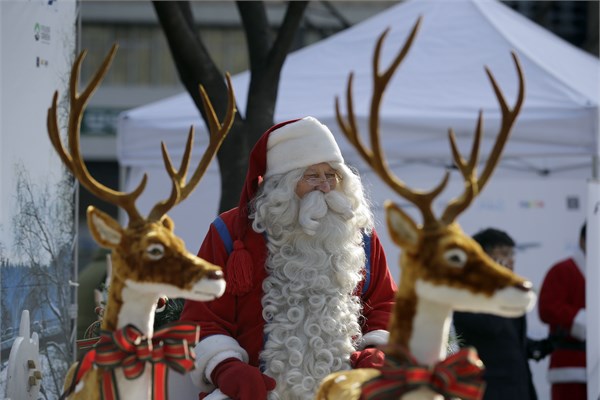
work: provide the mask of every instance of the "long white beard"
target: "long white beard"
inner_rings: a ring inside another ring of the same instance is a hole
[[[280,215],[276,217],[276,229],[270,229],[269,220],[261,221],[267,232],[269,254],[266,264],[268,276],[263,283],[264,295],[262,301],[266,340],[264,348],[260,356],[266,374],[277,380],[277,388],[268,395],[270,400],[283,400],[312,399],[322,379],[332,372],[349,368],[349,357],[361,335],[359,320],[361,308],[359,299],[352,294],[362,277],[361,271],[365,264],[365,254],[362,245],[362,234],[353,215],[350,204],[342,193],[333,191],[326,195],[319,191],[313,191],[302,198],[298,207],[292,207],[286,212],[297,213],[295,219]],[[293,221],[286,226],[281,225],[282,220]]]

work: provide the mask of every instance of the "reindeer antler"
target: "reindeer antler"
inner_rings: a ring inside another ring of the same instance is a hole
[[[453,129],[449,129],[449,138],[454,160],[460,171],[465,181],[465,190],[462,195],[452,200],[447,206],[441,218],[444,223],[448,224],[454,221],[457,216],[466,209],[477,195],[483,189],[498,163],[506,143],[511,133],[511,129],[522,106],[524,99],[524,79],[522,69],[516,53],[511,52],[515,65],[519,81],[519,86],[516,103],[512,108],[509,107],[491,71],[486,66],[485,70],[492,85],[502,113],[502,119],[501,126],[494,145],[481,176],[478,179],[476,169],[480,142],[482,134],[482,111],[480,111],[471,153],[468,164],[461,156],[456,145]]]
[[[373,93],[371,101],[369,123],[369,133],[371,149],[367,148],[360,137],[355,118],[352,95],[353,74],[349,74],[346,96],[348,115],[346,122],[341,115],[338,98],[335,99],[336,117],[341,130],[366,162],[389,187],[416,206],[423,216],[423,227],[433,228],[441,223],[449,225],[461,212],[465,210],[487,182],[498,162],[513,125],[522,105],[524,97],[524,79],[516,54],[512,52],[519,78],[519,91],[514,108],[509,108],[490,70],[486,66],[486,71],[491,82],[502,111],[502,124],[495,144],[481,177],[477,179],[476,167],[482,132],[482,112],[480,112],[471,154],[468,162],[464,161],[457,148],[452,129],[449,130],[449,139],[453,157],[465,180],[465,191],[461,196],[451,201],[444,212],[442,218],[438,220],[432,212],[432,202],[445,188],[449,179],[449,172],[446,172],[438,185],[429,192],[408,188],[404,182],[391,172],[387,164],[380,142],[379,111],[382,97],[391,77],[409,51],[423,18],[419,17],[402,48],[387,70],[379,74],[379,62],[382,45],[389,29],[385,30],[378,39],[373,58]]]
[[[226,78],[228,90],[228,104],[226,114],[223,123],[220,123],[217,117],[213,106],[203,86],[200,84],[200,92],[207,117],[210,135],[209,144],[200,162],[190,180],[186,185],[185,181],[190,159],[194,133],[193,125],[190,129],[181,165],[177,172],[173,167],[165,143],[161,143],[162,154],[166,169],[173,182],[173,186],[171,194],[167,200],[157,203],[150,213],[148,219],[154,220],[158,220],[171,208],[182,201],[189,196],[201,179],[229,131],[234,121],[235,110],[235,100],[230,75],[226,72]]]
[[[447,185],[449,173],[445,175],[442,181],[432,190],[427,192],[410,189],[396,176],[389,169],[380,144],[379,123],[379,110],[383,94],[391,77],[409,51],[422,21],[421,16],[413,27],[405,44],[388,69],[380,74],[379,69],[379,59],[382,46],[389,29],[385,30],[378,39],[373,59],[373,93],[371,102],[369,124],[369,135],[372,150],[366,148],[359,135],[353,108],[352,89],[353,73],[349,75],[346,97],[348,112],[348,121],[346,122],[342,119],[337,96],[335,103],[337,121],[345,135],[358,151],[361,156],[390,188],[417,206],[424,217],[424,224],[428,225],[436,223],[436,219],[432,211],[432,202]]]
[[[148,175],[144,175],[136,189],[128,193],[116,191],[103,185],[92,177],[82,159],[79,140],[80,128],[83,112],[89,99],[100,84],[107,72],[119,46],[115,43],[88,85],[82,93],[78,93],[79,78],[81,66],[87,52],[83,50],[74,62],[70,77],[70,109],[68,125],[68,146],[70,154],[64,148],[61,141],[57,117],[58,92],[55,91],[51,106],[48,110],[47,119],[47,124],[50,140],[63,162],[83,186],[100,199],[123,208],[128,214],[130,223],[138,221],[142,218],[135,205],[136,200],[145,188]]]
[[[79,143],[80,128],[83,112],[89,99],[102,81],[110,66],[118,48],[115,43],[88,85],[82,93],[78,93],[79,78],[81,66],[87,52],[83,50],[74,63],[70,78],[70,109],[68,127],[68,153],[61,142],[57,116],[58,91],[54,93],[52,104],[48,111],[47,122],[49,137],[61,159],[82,185],[99,198],[124,209],[128,214],[130,226],[144,219],[134,204],[145,188],[147,181],[146,173],[137,187],[129,193],[117,191],[107,187],[93,178],[89,172],[82,158]],[[162,142],[162,151],[165,167],[173,182],[173,187],[169,198],[156,204],[148,216],[148,220],[158,220],[171,208],[189,196],[204,174],[210,162],[220,147],[224,139],[232,126],[235,112],[235,101],[230,76],[226,74],[228,90],[228,105],[226,114],[223,124],[219,123],[212,105],[203,87],[199,87],[205,109],[209,120],[210,138],[209,145],[204,154],[190,181],[186,184],[186,176],[189,165],[193,140],[193,127],[190,128],[185,150],[179,170],[174,169],[165,145]]]

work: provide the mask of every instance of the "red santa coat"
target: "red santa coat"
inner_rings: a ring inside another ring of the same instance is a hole
[[[236,356],[254,366],[259,366],[259,354],[263,346],[264,322],[261,301],[263,296],[262,283],[266,277],[265,264],[267,253],[265,237],[249,228],[244,238],[245,248],[249,251],[253,260],[252,288],[247,294],[235,296],[228,292],[218,299],[208,302],[186,301],[180,320],[199,322],[201,339],[196,348],[197,363],[191,379],[205,391],[210,391],[212,387],[206,378],[217,364],[229,356]],[[377,234],[373,231],[371,237],[370,252],[367,256],[370,264],[369,272],[357,289],[363,304],[361,323],[363,338],[362,347],[387,343],[387,330],[396,291],[396,285],[388,268],[385,255]],[[223,268],[225,279],[228,280],[227,261],[229,254],[223,241],[223,232],[218,231],[224,227],[212,223],[198,254],[198,256]],[[238,207],[220,215],[228,231],[232,232],[238,217]]]
[[[582,341],[573,336],[574,329],[579,325],[585,325],[585,278],[575,259],[569,258],[558,263],[549,270],[543,282],[539,297],[538,306],[540,319],[549,325],[551,334],[567,334],[563,342],[551,355],[548,376],[548,380],[553,383],[580,382],[586,382],[586,355],[585,350],[577,347],[582,347]],[[581,266],[583,262],[578,260]]]

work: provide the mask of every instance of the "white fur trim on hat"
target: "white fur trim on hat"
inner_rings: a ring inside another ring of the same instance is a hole
[[[336,162],[343,163],[343,157],[331,131],[314,117],[306,117],[300,120],[285,125],[271,132],[267,144],[267,165],[265,177],[286,173],[292,170],[325,162]]]

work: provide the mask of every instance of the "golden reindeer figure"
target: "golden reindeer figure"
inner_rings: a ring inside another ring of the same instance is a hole
[[[146,174],[136,189],[128,193],[116,191],[105,186],[90,175],[80,153],[79,139],[81,119],[87,102],[106,74],[117,50],[115,44],[83,92],[78,94],[79,74],[85,51],[75,61],[70,78],[70,110],[68,124],[68,152],[62,144],[57,119],[57,106],[58,92],[54,94],[47,121],[50,140],[63,162],[85,188],[99,198],[122,208],[128,215],[128,225],[124,227],[108,215],[90,206],[87,211],[89,228],[95,240],[102,246],[112,250],[112,271],[107,304],[101,328],[105,332],[116,332],[112,338],[120,344],[103,343],[104,336],[91,354],[95,353],[95,365],[84,372],[74,364],[67,374],[65,390],[72,391],[67,398],[89,400],[102,398],[141,399],[158,399],[164,397],[164,369],[166,364],[183,372],[194,364],[186,346],[198,338],[197,326],[178,327],[178,331],[162,338],[163,331],[153,332],[154,314],[159,296],[179,297],[199,301],[211,301],[224,293],[225,283],[221,269],[187,251],[183,241],[175,235],[173,221],[166,215],[167,211],[185,199],[194,190],[232,125],[235,112],[235,102],[230,79],[227,75],[229,103],[224,122],[220,123],[204,90],[200,88],[206,112],[209,119],[210,142],[190,180],[186,184],[193,140],[193,126],[190,130],[179,170],[174,169],[164,142],[162,152],[166,170],[173,182],[169,198],[157,203],[145,219],[137,209],[135,203],[145,187],[147,179]],[[121,350],[125,345],[132,347],[128,354],[115,354],[116,348]],[[80,378],[77,386],[71,385],[74,373]],[[161,370],[161,379],[156,379],[155,370]],[[86,356],[80,365],[90,364]],[[152,342],[153,337],[161,341]]]
[[[352,90],[352,73],[349,77],[347,91],[348,118],[344,121],[336,98],[336,115],[341,129],[363,158],[382,180],[399,195],[416,206],[423,218],[423,224],[419,225],[397,205],[388,200],[385,205],[387,223],[392,239],[402,250],[400,261],[401,276],[389,329],[390,333],[388,345],[385,349],[387,359],[407,359],[404,350],[408,350],[418,365],[423,367],[427,374],[432,373],[436,364],[445,359],[453,310],[488,313],[508,317],[518,317],[534,306],[535,298],[531,283],[499,265],[486,255],[477,243],[462,231],[456,220],[485,186],[497,164],[524,99],[524,79],[517,57],[513,55],[519,81],[517,100],[513,107],[508,106],[491,72],[486,70],[502,112],[502,122],[492,151],[480,176],[477,172],[478,155],[482,131],[482,112],[480,112],[469,160],[465,161],[459,152],[452,129],[449,130],[449,141],[454,161],[464,180],[464,192],[448,203],[440,218],[433,215],[432,202],[446,187],[449,177],[448,171],[437,186],[430,191],[413,190],[391,172],[386,162],[380,141],[379,108],[383,93],[392,75],[409,50],[420,24],[420,18],[413,28],[404,46],[386,71],[379,73],[379,61],[381,49],[387,30],[379,37],[374,54],[374,86],[370,112],[369,127],[370,149],[361,140],[353,111]],[[383,376],[380,369],[358,369],[331,374],[323,382],[316,397],[320,400],[345,400],[363,398],[380,398],[376,393],[370,397],[365,396],[363,382]],[[428,381],[398,390],[399,395],[384,398],[419,399],[442,399],[441,391]],[[462,397],[451,392],[449,397]],[[480,389],[473,397],[481,395]]]

